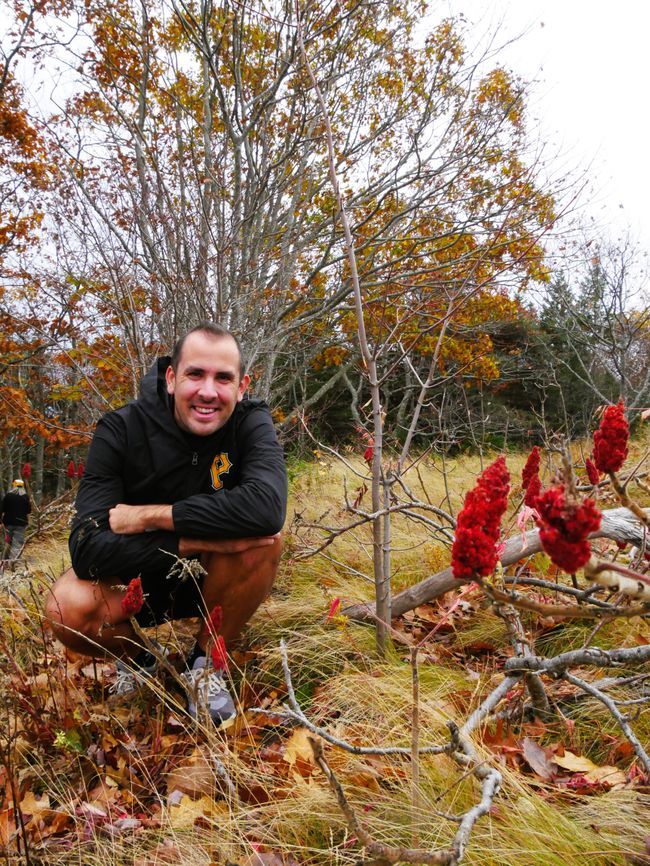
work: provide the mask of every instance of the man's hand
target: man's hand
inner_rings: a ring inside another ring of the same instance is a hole
[[[281,532],[271,536],[255,537],[236,539],[194,539],[181,537],[179,541],[179,556],[184,557],[201,553],[237,554],[249,549],[274,545],[281,537]]]
[[[111,530],[117,534],[136,534],[154,530],[174,531],[171,505],[134,505],[119,504],[109,510],[109,522]],[[249,549],[273,545],[281,536],[281,532],[271,536],[234,539],[199,539],[180,537],[179,542],[179,556],[182,557],[205,553],[237,554]]]
[[[109,510],[109,522],[111,530],[117,534],[136,534],[154,530],[165,530],[170,531],[174,530],[171,505],[134,505],[119,504]]]

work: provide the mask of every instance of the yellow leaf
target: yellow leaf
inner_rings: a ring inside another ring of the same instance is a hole
[[[37,799],[32,790],[26,792],[20,803],[20,808],[23,815],[36,815],[46,810],[50,810],[50,802],[48,794],[44,794]]]
[[[593,783],[598,783],[600,782],[608,784],[611,788],[620,788],[626,785],[626,777],[624,773],[615,766],[604,765],[596,768],[585,775],[586,780]]]
[[[572,772],[584,773],[588,773],[599,768],[590,760],[583,756],[579,756],[565,749],[564,755],[554,755],[553,760],[557,765]]]
[[[576,755],[569,751],[565,751],[563,756],[554,755],[553,761],[561,767],[570,771],[584,774],[586,781],[594,784],[599,783],[605,783],[614,788],[618,788],[623,787],[626,783],[626,777],[624,773],[616,767],[608,765],[600,766],[596,765],[586,757]]]
[[[209,797],[204,796],[197,800],[193,800],[189,795],[184,795],[178,805],[173,805],[169,807],[168,812],[170,823],[173,829],[177,830],[192,828],[196,820],[200,818],[209,819],[214,818],[227,811],[227,806],[223,803],[217,803]]]
[[[292,767],[299,758],[309,763],[315,764],[313,751],[309,742],[309,738],[315,736],[306,728],[302,727],[295,730],[289,739],[286,744],[283,758]]]

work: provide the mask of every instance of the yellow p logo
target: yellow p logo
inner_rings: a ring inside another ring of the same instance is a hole
[[[228,473],[232,465],[227,454],[223,452],[215,456],[210,469],[212,485],[215,490],[221,489],[223,485],[221,479],[221,475]]]

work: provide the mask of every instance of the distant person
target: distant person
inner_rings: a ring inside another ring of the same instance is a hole
[[[12,489],[4,496],[0,509],[0,519],[5,529],[5,542],[3,554],[3,558],[16,559],[19,555],[24,545],[26,528],[28,523],[28,516],[31,512],[31,503],[22,479],[13,480]]]
[[[142,381],[139,399],[104,416],[97,425],[76,499],[76,511],[69,542],[73,566],[53,584],[46,611],[57,637],[73,650],[96,657],[107,652],[118,657],[118,676],[113,690],[124,695],[156,672],[156,659],[139,646],[127,615],[122,611],[123,586],[140,575],[146,603],[136,618],[143,627],[181,618],[202,616],[203,622],[183,674],[189,686],[199,683],[197,704],[190,700],[188,711],[195,717],[206,709],[217,725],[232,721],[236,711],[220,670],[214,669],[207,648],[211,634],[205,620],[218,603],[223,617],[220,633],[228,647],[272,588],[281,550],[280,532],[285,518],[287,495],[286,468],[267,405],[261,401],[244,397],[250,378],[245,374],[238,340],[222,326],[206,321],[185,334],[175,345],[171,357],[160,358]],[[198,582],[178,576],[177,557],[200,558],[207,574]]]

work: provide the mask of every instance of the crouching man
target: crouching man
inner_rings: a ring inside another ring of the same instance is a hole
[[[89,656],[116,655],[118,672],[114,691],[125,695],[156,670],[156,659],[139,646],[122,605],[125,584],[140,575],[146,602],[136,619],[145,627],[180,618],[201,616],[203,624],[183,674],[190,686],[199,680],[198,699],[187,707],[194,717],[207,711],[217,725],[234,719],[235,708],[220,671],[214,669],[206,649],[210,635],[206,620],[216,604],[221,605],[223,621],[220,631],[228,647],[270,591],[276,575],[281,548],[280,533],[286,514],[287,483],[284,459],[265,403],[243,397],[250,381],[243,369],[240,347],[235,337],[218,324],[203,322],[179,339],[170,358],[160,358],[142,381],[139,399],[104,416],[97,425],[76,499],[76,510],[69,541],[72,566],[54,583],[45,610],[57,637],[69,648]],[[206,573],[200,580],[183,579],[173,567],[178,557],[200,558]]]

